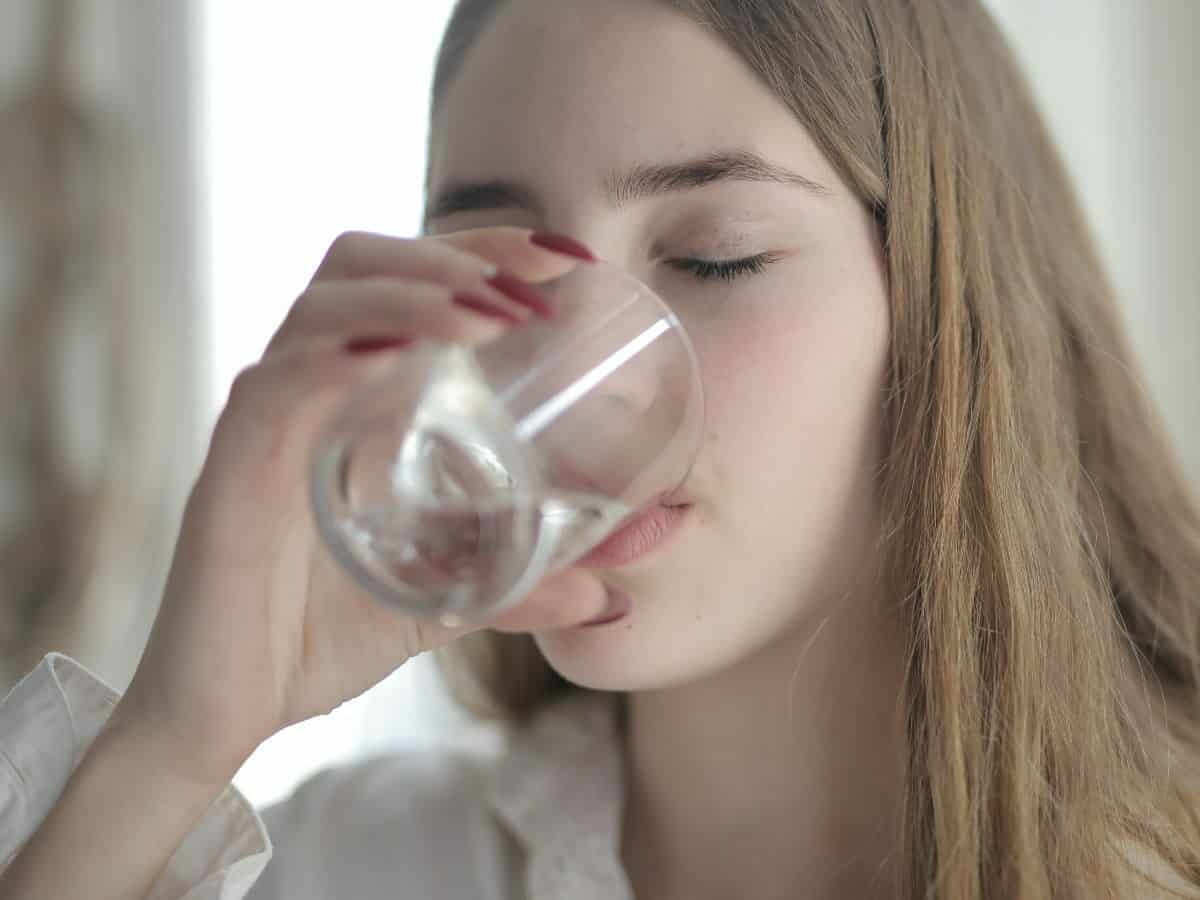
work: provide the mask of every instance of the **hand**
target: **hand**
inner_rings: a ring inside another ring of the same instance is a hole
[[[449,629],[432,622],[406,617],[380,603],[347,577],[326,552],[315,531],[308,498],[309,456],[323,427],[356,388],[386,369],[399,340],[423,337],[473,344],[492,340],[533,312],[488,283],[496,268],[528,283],[560,277],[579,262],[533,245],[524,229],[490,228],[413,241],[358,233],[339,238],[271,341],[260,362],[238,375],[186,508],[164,599],[141,663],[112,722],[166,736],[196,778],[226,781],[260,742],[286,726],[329,711],[373,686],[415,654],[445,644],[472,629]],[[513,631],[547,630],[578,624],[596,616],[605,604],[601,584],[580,569],[547,579],[527,600],[491,625]]]

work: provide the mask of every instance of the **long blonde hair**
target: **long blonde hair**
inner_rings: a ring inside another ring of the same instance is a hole
[[[884,551],[892,595],[910,610],[909,664],[904,689],[909,756],[904,827],[907,897],[977,898],[1127,897],[1161,882],[1200,887],[1200,823],[1196,803],[1200,754],[1200,520],[1197,503],[1136,376],[1114,298],[1067,175],[1008,46],[978,0],[676,0],[671,4],[726,40],[799,119],[879,223],[886,250],[891,295],[890,442],[883,478]],[[527,638],[485,633],[454,651],[455,684],[508,717],[521,718],[567,688]],[[434,107],[501,0],[460,0],[448,28],[435,76]]]

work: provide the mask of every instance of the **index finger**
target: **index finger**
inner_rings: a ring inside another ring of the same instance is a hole
[[[551,251],[532,242],[535,232],[531,229],[508,226],[498,226],[465,230],[433,236],[434,238],[471,253],[494,264],[523,280],[534,283],[547,281],[563,276],[579,264],[579,259],[560,252]]]
[[[535,231],[525,228],[506,226],[473,229],[412,239],[367,232],[349,232],[340,236],[332,245],[314,276],[313,281],[348,279],[367,277],[421,277],[424,269],[429,267],[473,270],[479,263],[488,263],[525,282],[542,282],[561,277],[578,265],[580,260],[567,254],[547,249],[532,242]]]

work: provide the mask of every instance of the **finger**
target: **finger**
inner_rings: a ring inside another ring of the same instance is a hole
[[[533,282],[545,281],[564,275],[580,263],[578,258],[538,246],[532,242],[533,230],[513,227],[493,227],[467,230],[417,239],[400,238],[367,232],[347,232],[334,241],[314,276],[313,281],[352,279],[371,276],[392,276],[446,282],[448,278],[473,277],[485,282],[499,269],[517,279]]]
[[[233,382],[227,402],[214,431],[213,448],[205,467],[237,467],[238,458],[256,458],[265,453],[281,464],[292,462],[297,454],[307,454],[312,435],[327,424],[352,391],[373,380],[381,377],[397,365],[397,354],[358,356],[325,347],[303,345],[279,351],[240,372]]]
[[[497,265],[453,245],[436,241],[398,237],[368,232],[347,232],[338,236],[332,243],[313,277],[313,281],[353,279],[367,277],[410,277],[415,279],[441,282],[485,279],[495,274]]]
[[[436,236],[435,240],[461,249],[493,263],[519,279],[534,283],[539,283],[561,277],[582,263],[579,257],[548,249],[532,242],[535,232],[529,229],[513,227],[490,227],[458,231]]]
[[[482,343],[498,336],[506,326],[524,321],[530,314],[526,309],[510,302],[506,305],[479,291],[459,290],[439,284],[400,278],[370,278],[353,281],[317,282],[310,285],[293,306],[267,347],[263,357],[306,342],[344,343],[354,338],[400,336],[470,344]]]
[[[607,601],[604,585],[595,575],[579,568],[572,568],[546,579],[511,610],[502,614],[488,625],[495,630],[510,633],[553,631],[579,625],[596,618],[604,612]]]

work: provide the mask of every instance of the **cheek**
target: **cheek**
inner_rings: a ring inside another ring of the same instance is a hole
[[[785,296],[750,298],[732,314],[706,324],[696,342],[702,357],[708,416],[707,463],[719,492],[755,493],[754,501],[770,503],[773,496],[786,496],[794,492],[833,488],[878,462],[878,443],[888,336],[888,311],[884,285],[868,277],[847,277],[835,269],[809,273]]]

